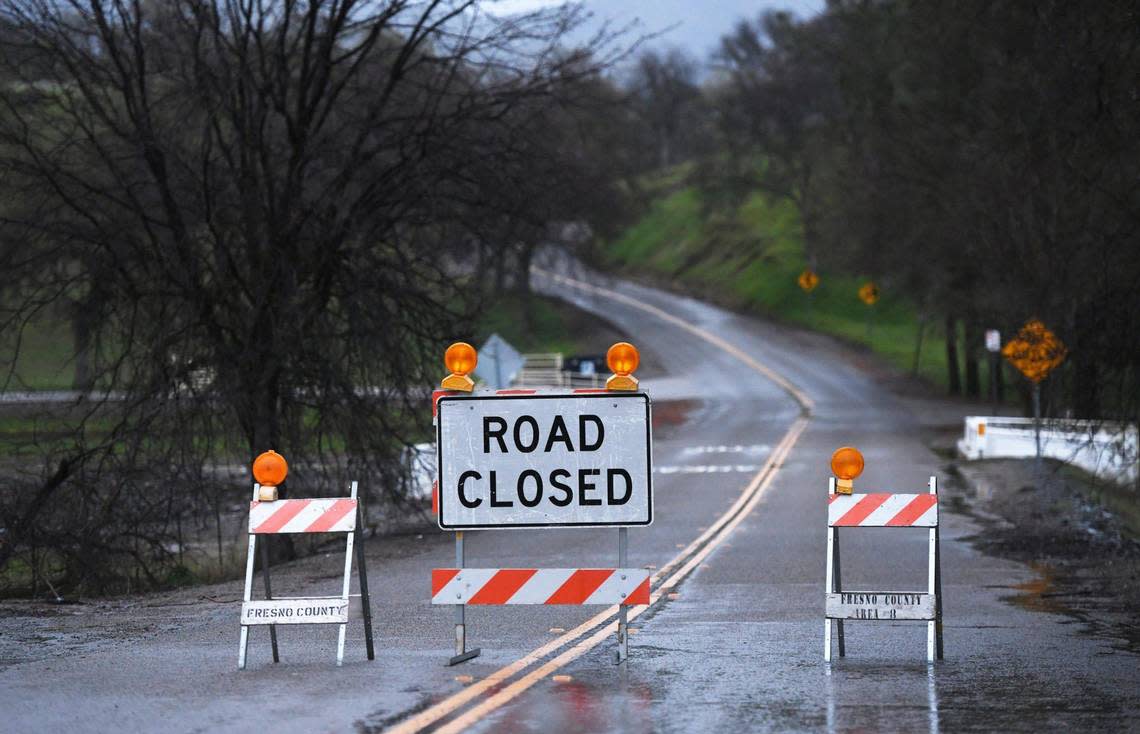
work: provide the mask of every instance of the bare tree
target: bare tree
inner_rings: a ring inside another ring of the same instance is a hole
[[[554,97],[571,80],[593,76],[615,58],[608,30],[592,38],[583,52],[567,53],[561,39],[583,19],[576,6],[503,18],[487,15],[473,0],[256,2],[236,0],[65,0],[13,0],[0,7],[4,88],[0,92],[0,164],[13,202],[0,210],[4,262],[20,283],[5,294],[5,333],[11,335],[13,365],[23,324],[44,305],[68,300],[73,306],[89,394],[67,409],[68,431],[41,448],[39,468],[2,497],[1,563],[36,539],[53,541],[71,576],[91,579],[95,565],[114,570],[116,558],[163,559],[173,520],[182,507],[217,508],[219,495],[240,501],[241,487],[202,493],[215,465],[238,464],[269,447],[287,454],[306,483],[364,477],[372,491],[398,502],[393,461],[402,445],[425,431],[424,386],[436,380],[441,344],[466,330],[481,293],[466,268],[470,252],[520,225],[520,194],[510,178],[526,175],[511,141],[517,109]]]

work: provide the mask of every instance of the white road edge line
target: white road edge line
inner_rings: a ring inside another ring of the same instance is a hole
[[[650,578],[655,585],[677,566],[684,564],[655,589],[649,605],[629,609],[629,619],[633,620],[657,603],[669,589],[673,588],[698,566],[740,523],[759,502],[809,421],[814,402],[802,390],[768,367],[728,342],[661,309],[620,293],[610,291],[533,266],[532,271],[564,285],[627,304],[683,329],[725,351],[788,392],[801,407],[802,412],[734,502],[707,530],[678,553]],[[618,606],[614,604],[573,629],[388,730],[392,734],[414,734],[450,715],[487,691],[510,679],[536,662],[600,626],[592,635],[497,692],[436,731],[441,732],[458,732],[476,723],[484,716],[506,704],[539,681],[604,641],[608,636],[616,633],[616,620],[605,622],[618,613]]]

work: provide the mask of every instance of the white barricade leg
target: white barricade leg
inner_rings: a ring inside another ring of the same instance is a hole
[[[252,601],[252,589],[256,543],[256,535],[250,534],[248,539],[247,556],[247,564],[243,597],[244,602]],[[239,647],[239,657],[238,666],[239,670],[245,669],[247,654],[249,627],[241,624]]]
[[[354,542],[356,531],[347,533],[346,546],[346,554],[341,598],[347,607],[349,600]],[[337,649],[337,666],[341,666],[343,661],[347,627],[347,621],[339,625]]]
[[[825,581],[825,595],[834,592],[834,576],[835,570],[834,565],[835,557],[834,553],[836,541],[836,534],[835,529],[829,526],[827,532],[826,566]],[[824,662],[830,662],[832,658],[832,642],[833,620],[825,615],[824,634]],[[829,497],[836,493],[835,477],[830,477],[828,492]]]
[[[244,602],[252,601],[252,588],[256,548],[256,535],[250,533],[247,551],[247,561],[246,580],[244,592]],[[266,599],[272,599],[271,584],[269,566],[269,556],[267,542],[263,542],[261,546],[262,565]],[[239,669],[244,669],[246,664],[249,632],[248,627],[243,624],[240,635]],[[276,625],[269,625],[272,655],[273,663],[279,662],[279,653],[276,632]],[[258,500],[260,485],[255,483],[253,487],[253,501]]]
[[[942,598],[942,585],[940,561],[940,523],[931,529],[934,539],[934,587],[933,591],[935,599],[935,656],[937,660],[942,660],[944,656],[943,643]],[[930,490],[932,494],[937,494],[937,476],[930,476]]]
[[[928,530],[928,593],[935,597],[936,610],[938,602],[937,576],[938,572],[938,533],[936,525]],[[937,612],[936,619],[927,622],[927,662],[934,662],[936,658],[936,647],[940,647],[939,632],[937,628],[940,627]],[[936,477],[932,476],[929,481],[929,493],[937,494]]]

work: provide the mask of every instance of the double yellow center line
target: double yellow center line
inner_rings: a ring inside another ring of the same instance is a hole
[[[532,268],[533,272],[563,285],[631,306],[687,331],[733,356],[789,393],[800,406],[802,412],[778,443],[760,470],[754,475],[730,508],[711,526],[658,570],[650,579],[653,586],[650,605],[630,608],[627,616],[632,621],[656,604],[705,560],[733,531],[760,501],[808,423],[814,403],[802,390],[778,373],[720,337],[661,309],[626,295],[601,288],[538,268]],[[491,690],[495,691],[436,730],[442,733],[459,732],[475,724],[494,711],[510,702],[531,687],[603,642],[617,631],[618,605],[613,605],[553,640],[390,729],[393,734],[411,734],[429,727],[461,710]],[[531,667],[567,645],[572,646],[528,672]]]

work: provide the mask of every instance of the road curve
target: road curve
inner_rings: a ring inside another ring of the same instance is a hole
[[[856,486],[869,491],[920,491],[940,462],[923,444],[923,426],[934,421],[901,402],[830,340],[729,313],[697,301],[596,275],[564,259],[543,261],[534,285],[610,320],[666,371],[642,380],[655,402],[655,524],[630,531],[630,565],[653,567],[655,604],[638,614],[626,664],[613,665],[612,611],[593,608],[470,608],[469,644],[483,648],[481,657],[453,668],[443,667],[452,647],[451,610],[429,605],[429,569],[451,564],[451,536],[439,532],[374,540],[367,543],[378,660],[364,662],[360,629],[351,628],[345,667],[333,667],[333,628],[283,629],[281,665],[269,664],[266,635],[254,633],[248,671],[235,671],[239,583],[87,605],[50,616],[9,610],[0,619],[0,707],[11,730],[287,731],[571,731],[926,730],[1129,729],[1140,725],[1134,691],[1140,677],[1136,657],[1084,633],[1066,617],[1038,612],[1005,601],[1036,578],[1025,566],[982,556],[965,541],[980,529],[962,515],[943,517],[946,661],[926,666],[923,624],[849,624],[848,657],[828,667],[821,661],[827,459],[834,447],[851,442],[865,451],[868,467]],[[470,566],[610,566],[617,556],[614,530],[487,531],[467,535]],[[903,590],[924,586],[926,538],[921,531],[865,531],[843,538],[846,585]],[[329,593],[338,585],[336,553],[295,563],[274,578],[281,595]]]

